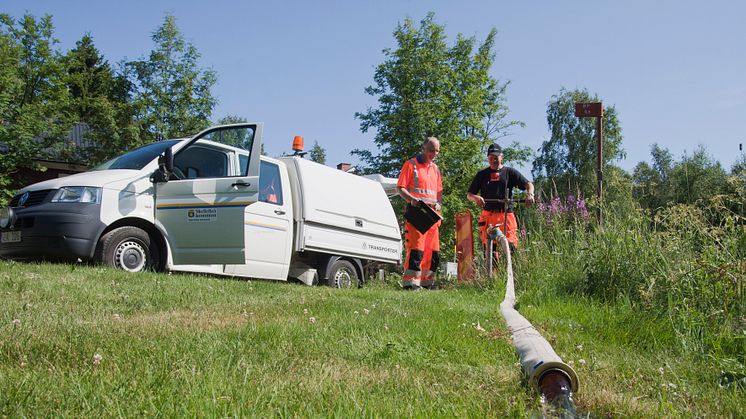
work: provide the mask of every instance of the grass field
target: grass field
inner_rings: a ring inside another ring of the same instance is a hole
[[[405,292],[388,283],[373,283],[360,290],[341,290],[264,281],[250,281],[181,274],[130,274],[101,267],[0,262],[0,416],[263,416],[490,417],[542,415],[543,409],[537,393],[526,385],[498,307],[503,292],[500,287],[450,287],[436,291]],[[574,397],[580,414],[594,417],[619,416],[746,416],[744,388],[724,381],[720,369],[705,357],[670,347],[671,328],[664,319],[648,318],[624,303],[602,305],[581,297],[545,301],[528,292],[517,308],[541,331],[561,357],[577,370],[582,386]]]

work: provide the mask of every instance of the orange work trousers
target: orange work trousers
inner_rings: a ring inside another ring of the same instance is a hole
[[[514,213],[495,212],[483,210],[480,216],[478,224],[480,232],[480,237],[485,250],[488,243],[488,235],[487,231],[490,226],[499,226],[500,229],[507,238],[509,243],[515,247],[518,243],[517,230],[517,221]],[[499,247],[498,243],[493,244],[496,254]]]
[[[406,255],[402,285],[405,287],[433,287],[435,284],[437,270],[440,262],[439,260],[440,254],[439,231],[440,221],[435,224],[425,233],[420,233],[413,225],[408,222],[405,223],[405,239]]]

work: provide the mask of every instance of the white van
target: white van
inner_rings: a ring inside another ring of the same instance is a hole
[[[1,241],[0,256],[15,258],[35,257],[92,260],[133,272],[150,269],[195,272],[281,280],[296,278],[308,284],[324,282],[336,287],[359,286],[364,277],[364,265],[370,262],[400,264],[402,247],[399,225],[390,203],[380,183],[293,156],[274,159],[261,155],[262,123],[249,123],[212,127],[189,139],[160,141],[134,150],[83,173],[37,183],[24,188],[0,212]]]

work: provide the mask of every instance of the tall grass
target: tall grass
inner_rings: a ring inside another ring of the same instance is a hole
[[[705,205],[677,205],[661,210],[653,220],[642,210],[619,212],[607,211],[604,227],[599,229],[585,213],[566,203],[555,204],[560,210],[542,209],[524,212],[522,219],[530,233],[517,260],[517,269],[528,275],[533,283],[526,286],[529,290],[526,296],[536,299],[550,298],[557,295],[582,296],[601,302],[628,304],[645,316],[667,322],[673,334],[671,343],[685,351],[706,356],[741,375],[746,369],[746,303],[744,297],[744,279],[746,275],[746,225],[743,216],[714,199]]]

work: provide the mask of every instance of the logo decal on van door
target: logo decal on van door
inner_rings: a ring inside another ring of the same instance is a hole
[[[196,209],[189,209],[187,212],[187,220],[190,222],[209,222],[217,220],[217,209],[213,208],[198,208]]]

